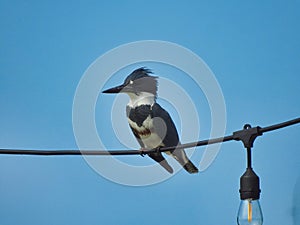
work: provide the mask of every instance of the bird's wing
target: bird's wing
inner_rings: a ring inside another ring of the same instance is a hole
[[[152,108],[153,118],[157,117],[161,119],[154,119],[154,131],[156,128],[156,132],[160,137],[163,141],[162,142],[164,146],[169,147],[176,146],[180,144],[179,138],[178,135],[177,130],[173,121],[168,112],[162,108],[159,104],[155,103]],[[197,167],[189,160],[185,153],[184,149],[176,149],[172,151],[171,152],[172,156],[184,167],[184,169],[190,173],[197,173],[198,171]],[[161,132],[160,129],[165,126],[166,132]],[[160,124],[164,121],[164,125]]]
[[[153,122],[154,130],[160,137],[162,140],[163,145],[167,147],[176,146],[179,144],[179,139],[178,135],[177,130],[173,121],[168,112],[162,108],[159,104],[155,103],[152,107],[152,116],[154,119]],[[165,132],[160,131],[162,128],[166,129]],[[155,118],[159,118],[157,119],[155,119]],[[160,124],[163,123],[165,124]]]

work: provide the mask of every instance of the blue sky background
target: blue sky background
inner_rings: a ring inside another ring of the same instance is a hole
[[[108,2],[94,1],[55,2],[51,1],[1,1],[0,2],[0,24],[1,28],[0,43],[0,148],[49,149],[77,149],[72,127],[72,103],[77,84],[87,67],[98,57],[114,47],[133,41],[153,39],[175,42],[190,49],[201,57],[216,75],[224,94],[227,110],[227,134],[239,129],[246,123],[264,126],[298,117],[300,113],[299,88],[300,56],[300,2],[296,0],[286,1],[162,1],[112,1]],[[193,177],[182,171],[163,183],[145,187],[131,187],[115,184],[101,177],[91,169],[81,156],[48,157],[18,156],[0,156],[0,225],[22,224],[26,225],[75,224],[128,224],[132,225],[145,224],[204,224],[208,225],[223,224],[236,224],[236,215],[239,204],[239,178],[245,170],[245,153],[241,143],[231,142],[223,145],[217,158],[209,169]],[[265,225],[278,224],[299,224],[300,180],[299,126],[278,130],[257,139],[253,153],[255,171],[260,175],[262,192],[261,199]],[[204,139],[208,136],[206,132],[210,117],[208,112],[200,117]],[[97,113],[110,119],[110,115],[97,108]],[[114,84],[121,83],[126,75]]]

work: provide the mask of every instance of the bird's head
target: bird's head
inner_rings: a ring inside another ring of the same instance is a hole
[[[135,70],[125,79],[124,83],[120,85],[103,91],[102,93],[126,93],[130,95],[134,94],[138,96],[142,93],[149,93],[154,95],[155,97],[157,94],[157,77],[155,76],[151,76],[152,72],[151,70],[144,67]]]

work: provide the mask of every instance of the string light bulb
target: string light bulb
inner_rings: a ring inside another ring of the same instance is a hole
[[[261,209],[260,205],[259,200],[245,199],[247,200],[242,200],[239,207],[238,216],[237,220],[239,225],[262,225],[263,223],[263,218]]]
[[[257,137],[262,135],[261,128],[259,127],[252,127],[248,124],[244,125],[244,129],[240,131],[234,132],[234,139],[238,140],[243,142],[244,146],[247,150],[247,168],[245,173],[241,176],[240,181],[240,197],[241,201],[238,212],[237,221],[238,225],[263,225],[263,217],[259,201],[260,193],[261,192],[259,183],[259,178],[253,170],[252,167],[252,160],[251,149],[253,146],[254,141]]]
[[[241,202],[239,207],[237,219],[238,225],[262,225],[263,223],[263,217],[262,212],[259,201],[260,193],[259,182],[259,178],[255,173],[251,167],[248,167],[245,173],[241,176],[240,181],[240,194]]]

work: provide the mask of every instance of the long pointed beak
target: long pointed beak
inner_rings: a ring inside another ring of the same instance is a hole
[[[102,93],[110,93],[108,94],[118,93],[123,92],[121,91],[125,88],[125,84],[124,86],[123,84],[106,90],[102,91]]]

